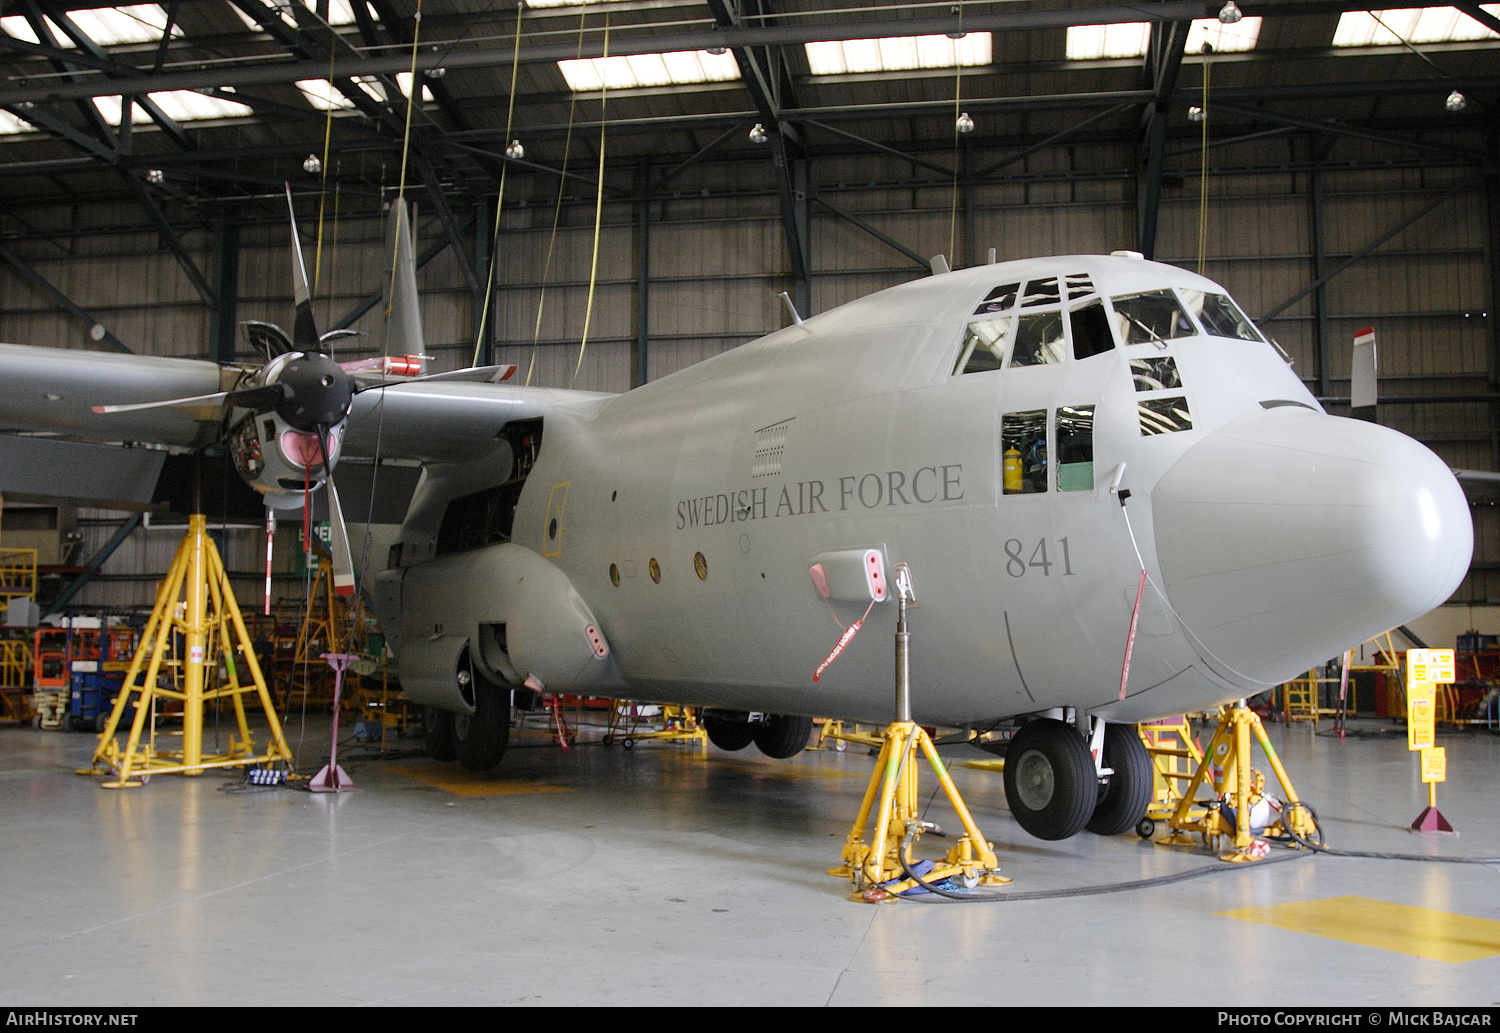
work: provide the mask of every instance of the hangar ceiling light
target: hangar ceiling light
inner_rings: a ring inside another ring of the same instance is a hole
[[[1150,38],[1150,22],[1068,27],[1066,41],[1066,57],[1070,60],[1087,60],[1142,57],[1146,54]],[[1251,51],[1255,48],[1262,25],[1262,18],[1247,16],[1232,24],[1226,24],[1215,18],[1193,19],[1184,48],[1187,54],[1199,54],[1205,41],[1218,53]]]
[[[703,50],[559,61],[558,66],[570,89],[574,91],[593,91],[607,88],[612,90],[673,84],[686,84],[737,80],[740,76],[739,68],[732,54],[712,55]]]
[[[1335,47],[1351,47],[1475,40],[1498,37],[1495,32],[1453,7],[1424,8],[1345,12],[1341,16],[1332,41]],[[1481,8],[1490,14],[1500,16],[1500,4],[1482,4]]]
[[[987,65],[992,61],[992,38],[990,32],[972,32],[956,40],[943,34],[806,43],[805,48],[812,74],[819,75]]]

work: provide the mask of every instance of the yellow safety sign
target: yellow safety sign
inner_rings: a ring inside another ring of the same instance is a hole
[[[1451,649],[1412,649],[1407,651],[1407,675],[1409,683],[1450,684],[1455,681],[1455,651]]]
[[[1428,784],[1445,781],[1446,775],[1446,759],[1445,748],[1439,747],[1432,747],[1421,750],[1421,781]]]
[[[1429,749],[1434,746],[1435,732],[1435,687],[1430,683],[1412,683],[1408,689],[1408,712],[1407,717],[1408,749],[1412,751]]]

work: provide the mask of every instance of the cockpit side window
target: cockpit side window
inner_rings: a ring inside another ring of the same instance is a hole
[[[1005,354],[1011,338],[1015,320],[1012,316],[971,321],[968,325],[955,373],[963,374],[986,372],[1000,369],[1003,365]]]
[[[1096,299],[1072,310],[1069,316],[1073,342],[1074,357],[1081,360],[1113,349],[1115,344],[1109,325],[1109,319],[1100,300]]]
[[[1228,295],[1183,289],[1181,293],[1186,306],[1198,319],[1207,334],[1214,336],[1258,342],[1262,339],[1252,324]]]
[[[1056,418],[1056,435],[1058,459],[1058,491],[1086,491],[1094,488],[1094,457],[1093,434],[1094,406],[1062,406],[1058,408]]]
[[[1053,311],[1020,316],[1017,323],[1016,339],[1009,364],[1010,368],[1063,362],[1066,358],[1066,348],[1061,311]]]
[[[1115,297],[1111,299],[1116,315],[1117,326],[1127,345],[1157,342],[1194,335],[1196,330],[1171,290],[1158,290]]]
[[[1001,429],[1001,444],[1003,455],[1003,493],[1007,495],[1047,492],[1047,410],[1035,410],[1003,414]]]

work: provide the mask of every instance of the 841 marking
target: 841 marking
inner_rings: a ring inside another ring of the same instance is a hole
[[[1049,554],[1047,538],[1040,538],[1027,557],[1025,545],[1019,539],[1008,539],[1004,545],[1007,557],[1006,570],[1011,577],[1022,577],[1030,570],[1039,569],[1043,576],[1052,576],[1054,567],[1061,567],[1057,572],[1060,576],[1070,576],[1075,573],[1071,568],[1068,538],[1056,539],[1056,548]]]

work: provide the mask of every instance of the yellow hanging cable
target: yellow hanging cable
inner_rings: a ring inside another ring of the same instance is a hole
[[[1200,177],[1200,196],[1199,201],[1197,271],[1200,275],[1204,275],[1206,260],[1206,242],[1208,218],[1208,127],[1210,70],[1211,64],[1209,56],[1205,53],[1203,64],[1201,114]]]
[[[957,267],[955,254],[956,232],[956,215],[959,191],[959,166],[960,162],[959,139],[959,120],[962,116],[961,103],[962,66],[959,53],[959,41],[962,37],[962,21],[963,11],[962,4],[958,4],[959,37],[951,40],[956,72],[955,81],[954,134],[953,162],[954,166],[951,203],[950,210],[950,234],[948,250],[948,257],[951,265]]]
[[[338,37],[334,34],[329,46],[329,73],[326,81],[328,92],[322,160],[320,171],[320,198],[315,250],[315,267],[310,299],[317,297],[320,283],[324,225],[324,208],[326,200],[326,187],[331,141],[332,111],[334,106],[332,100],[334,88],[332,83],[335,52],[335,47]]]
[[[543,270],[536,317],[534,324],[532,349],[524,384],[529,387],[533,377],[538,356],[540,328],[543,320],[547,288],[557,237],[570,157],[571,139],[576,114],[577,92],[571,91],[570,104],[563,157],[548,247]],[[577,49],[575,59],[581,59],[586,21],[586,14],[581,12]]]
[[[508,167],[508,163],[502,161],[491,242],[491,252],[484,297],[471,366],[477,367],[488,324],[497,264],[502,210]],[[508,150],[511,137],[517,80],[519,51],[524,3],[517,3],[512,66],[506,125],[503,141]]]
[[[594,230],[589,284],[586,303],[585,318],[577,363],[569,387],[573,387],[581,370],[588,339],[596,284],[604,186],[605,156],[605,139],[607,123],[605,107],[607,96],[607,73],[601,76],[601,117]],[[604,29],[603,60],[607,67],[609,51],[609,17],[606,13]]]
[[[419,103],[421,86],[417,78],[416,71],[422,12],[422,0],[417,0],[414,16],[413,35],[411,51],[411,95],[407,98],[401,160],[396,204],[404,205],[404,193],[406,182],[410,143],[410,132],[413,108]],[[382,316],[382,331],[388,326],[393,306],[399,248],[399,233],[393,236],[393,250],[391,256],[389,285],[386,294],[387,303]],[[382,354],[385,355],[388,344],[388,333],[382,332]]]

